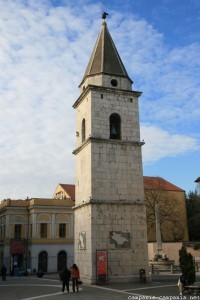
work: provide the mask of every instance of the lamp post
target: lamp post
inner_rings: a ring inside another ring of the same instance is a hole
[[[26,268],[25,272],[27,272],[28,266],[29,268],[28,263],[28,259],[29,243],[29,205],[28,203],[27,210],[27,228],[26,243]],[[28,201],[28,196],[26,200]]]

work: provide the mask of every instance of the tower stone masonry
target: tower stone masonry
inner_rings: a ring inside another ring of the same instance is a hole
[[[79,267],[83,282],[91,284],[100,282],[103,277],[106,283],[139,281],[139,269],[144,268],[148,276],[148,258],[146,216],[146,205],[144,199],[144,195],[141,148],[144,143],[140,141],[140,131],[138,101],[141,92],[132,90],[132,83],[118,53],[107,27],[107,23],[104,17],[93,52],[80,85],[80,95],[73,106],[76,110],[76,148],[73,152],[76,157],[76,200],[74,209],[75,217],[75,238],[74,242],[75,254],[75,262]],[[98,269],[97,254],[101,250],[107,255],[103,257],[105,269],[102,274]]]

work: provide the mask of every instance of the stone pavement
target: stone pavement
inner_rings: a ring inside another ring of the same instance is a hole
[[[70,293],[61,293],[61,282],[60,282],[57,274],[52,275],[46,275],[42,278],[38,278],[34,276],[26,277],[12,277],[8,276],[6,281],[0,281],[0,300],[32,300],[34,299],[53,300],[73,299],[88,300],[151,300],[160,297],[160,299],[170,300],[179,299],[179,296],[177,284],[179,274],[167,274],[153,275],[152,282],[143,284],[138,283],[120,284],[111,284],[103,286],[89,285],[81,285],[79,293],[73,293],[70,286]],[[193,300],[200,300],[200,297],[194,298],[187,296],[187,299]],[[197,276],[196,284],[200,284],[200,277]]]

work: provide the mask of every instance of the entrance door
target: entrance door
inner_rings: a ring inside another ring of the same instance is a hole
[[[67,255],[65,251],[61,251],[58,253],[57,262],[57,272],[61,272],[59,271],[63,270],[64,267],[67,266]]]
[[[23,264],[24,258],[22,254],[15,254],[11,256],[11,271],[14,276],[18,276],[21,272],[23,269]]]
[[[46,251],[43,251],[39,253],[38,264],[38,271],[41,270],[44,272],[47,272],[48,254]]]

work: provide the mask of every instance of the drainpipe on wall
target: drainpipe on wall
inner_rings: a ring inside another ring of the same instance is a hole
[[[27,206],[27,229],[26,244],[26,269],[25,271],[26,273],[29,266],[28,265],[28,256],[29,252],[28,254],[29,248],[29,206]],[[28,196],[27,199],[28,201]]]

